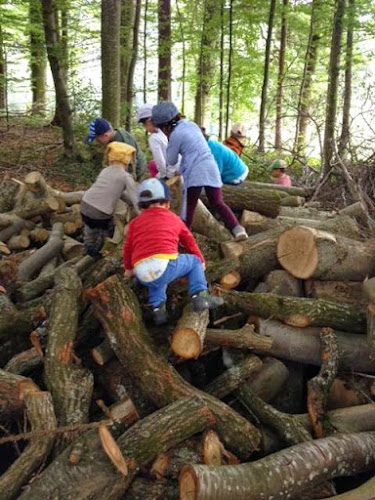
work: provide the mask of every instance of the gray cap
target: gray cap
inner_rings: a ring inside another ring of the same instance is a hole
[[[138,202],[150,202],[164,199],[169,200],[170,195],[168,186],[163,182],[156,178],[153,178],[144,180],[138,187],[137,190],[137,194]]]
[[[174,103],[165,101],[158,104],[153,107],[152,112],[152,119],[155,125],[157,126],[165,124],[169,122],[179,114],[178,110]]]

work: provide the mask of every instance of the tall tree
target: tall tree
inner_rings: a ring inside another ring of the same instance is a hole
[[[223,128],[224,96],[224,49],[225,33],[224,20],[225,4],[225,0],[221,0],[220,11],[220,64],[219,87],[219,131],[218,135],[220,142],[222,139]]]
[[[66,80],[63,65],[61,61],[61,47],[59,41],[58,34],[59,28],[57,24],[57,8],[55,0],[41,0],[42,4],[43,19],[48,59],[49,61],[54,82],[57,106],[61,111],[60,116],[63,135],[64,154],[69,157],[74,156],[73,141],[73,132],[71,116],[71,110],[67,91]]]
[[[3,31],[2,26],[0,21],[0,109],[5,109],[7,102],[7,86],[6,65],[6,60],[4,44],[3,35]]]
[[[125,125],[128,130],[130,130],[131,126],[132,109],[133,105],[134,91],[134,73],[138,55],[139,37],[139,32],[141,12],[141,0],[136,0],[135,9],[135,13],[132,34],[133,35],[131,56],[127,81],[127,89],[126,94],[127,112],[125,118]]]
[[[158,49],[158,101],[171,101],[171,7],[170,0],[158,0],[158,30],[159,34]]]
[[[279,49],[279,61],[277,85],[276,104],[276,112],[275,135],[275,149],[280,151],[282,144],[282,115],[283,93],[283,85],[285,73],[285,54],[287,38],[287,11],[289,3],[289,0],[283,0],[283,6],[281,16],[280,48]]]
[[[228,63],[228,67],[227,71],[228,75],[227,77],[226,100],[226,107],[225,128],[225,136],[228,137],[229,123],[230,110],[231,98],[231,85],[232,71],[233,49],[233,1],[235,0],[230,0],[229,7],[229,36]]]
[[[147,36],[148,14],[148,7],[149,1],[145,0],[144,15],[143,39],[143,99],[146,104],[147,100],[147,75],[148,68],[147,45]]]
[[[341,157],[345,157],[347,154],[347,150],[349,145],[350,133],[350,115],[352,92],[352,77],[353,55],[353,28],[355,17],[355,0],[349,0],[347,12],[347,32],[346,47],[345,70],[345,78],[344,99],[343,106],[342,127],[338,150]]]
[[[275,10],[276,4],[276,0],[270,0],[270,4],[268,22],[268,27],[265,51],[265,56],[263,77],[263,81],[261,97],[260,113],[259,122],[259,137],[258,152],[262,153],[265,149],[265,124],[266,112],[267,100],[269,77],[270,57],[272,37]]]
[[[32,96],[32,106],[33,112],[43,114],[46,109],[46,75],[47,59],[45,47],[45,42],[41,4],[32,0],[29,0],[29,13],[30,57],[31,82]]]
[[[204,7],[202,31],[201,37],[199,58],[197,70],[197,85],[195,99],[195,122],[203,127],[205,120],[205,113],[209,96],[211,89],[214,84],[213,79],[216,65],[217,33],[220,8],[220,3],[216,0],[205,0]]]
[[[343,22],[346,0],[336,0],[336,6],[333,23],[329,68],[329,79],[327,93],[325,128],[323,150],[323,176],[327,175],[331,168],[331,163],[334,151],[335,127],[336,123],[337,101],[338,84],[339,76],[340,62],[341,42],[343,27]]]
[[[178,16],[179,24],[179,28],[181,36],[182,44],[182,69],[181,82],[182,86],[181,93],[181,105],[180,110],[183,115],[185,112],[185,106],[186,84],[186,71],[187,67],[186,52],[186,42],[184,26],[183,19],[179,6],[178,0],[176,0],[176,8]]]
[[[121,2],[118,0],[102,0],[101,7],[101,55],[102,77],[102,115],[111,122],[114,127],[118,126],[120,122],[120,32],[121,10]]]
[[[127,111],[127,96],[129,72],[133,47],[133,27],[135,15],[135,0],[121,0],[121,10],[120,55],[120,74],[121,96],[121,101],[122,115],[126,117]]]
[[[319,41],[321,37],[320,32],[320,25],[319,21],[320,7],[322,0],[313,0],[311,14],[309,36],[302,79],[300,88],[298,105],[297,110],[296,133],[294,149],[298,155],[304,155],[306,144],[306,136],[307,126],[310,119],[310,106],[313,78],[316,69]]]

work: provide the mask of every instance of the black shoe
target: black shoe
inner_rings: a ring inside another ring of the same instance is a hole
[[[192,304],[194,312],[198,312],[202,311],[206,309],[213,309],[218,307],[224,303],[223,297],[218,297],[210,295],[207,291],[202,291],[197,294],[192,296]]]
[[[157,307],[153,309],[153,316],[154,322],[156,325],[160,325],[164,324],[168,322],[168,316],[165,303],[162,303]]]

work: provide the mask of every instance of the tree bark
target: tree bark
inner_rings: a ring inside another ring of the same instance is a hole
[[[57,494],[61,498],[73,498],[77,500],[84,500],[88,498],[98,500],[103,499],[114,500],[122,497],[138,471],[161,453],[176,445],[195,434],[213,425],[214,419],[211,413],[201,399],[192,397],[188,398],[184,397],[167,406],[136,423],[116,441],[128,467],[128,474],[126,478],[115,469],[102,448],[96,429],[87,432],[70,446],[56,459],[45,470],[19,498],[23,500],[33,500],[55,498]],[[80,442],[84,447],[84,453],[77,465],[72,465],[69,461],[69,457],[72,451]]]
[[[275,140],[275,150],[281,150],[282,144],[282,116],[283,94],[283,85],[285,73],[285,56],[287,37],[287,12],[289,4],[289,0],[283,0],[283,4],[281,18],[281,31],[280,38],[279,59],[278,76],[277,83],[276,106]]]
[[[311,364],[316,366],[320,366],[321,362],[319,337],[320,329],[310,327],[301,329],[289,326],[276,321],[268,320],[263,320],[258,317],[257,322],[257,329],[261,335],[268,336],[268,341],[271,341],[271,347],[261,348],[254,345],[254,351],[258,354],[264,354],[304,364]],[[365,336],[340,332],[336,332],[339,349],[340,358],[339,362],[340,370],[345,371],[359,371],[367,373],[373,373],[375,369],[374,364],[371,360],[369,351]],[[209,342],[210,329],[208,331],[207,338],[207,342]],[[235,331],[232,332],[234,337]]]
[[[270,58],[274,17],[276,6],[276,0],[270,0],[267,35],[265,51],[265,57],[262,89],[260,110],[259,125],[259,137],[258,152],[263,153],[265,150],[265,125],[266,115],[267,99],[269,79]]]
[[[261,190],[265,189],[274,190],[286,193],[293,196],[298,196],[307,198],[311,196],[311,191],[309,188],[305,188],[296,186],[286,186],[263,182],[250,181],[246,181],[241,185],[244,187],[254,189],[259,189]]]
[[[327,96],[323,153],[323,164],[322,177],[326,176],[331,169],[334,152],[335,129],[336,121],[339,76],[340,66],[341,42],[343,26],[343,20],[346,0],[336,0],[335,3],[336,8],[333,23],[329,68],[328,71],[328,82]]]
[[[101,53],[102,75],[102,114],[104,118],[110,121],[113,127],[118,127],[120,122],[120,32],[121,10],[121,1],[117,0],[102,0],[101,7]]]
[[[280,264],[295,277],[302,279],[341,280],[360,281],[375,274],[375,247],[367,242],[361,242],[304,226],[297,226],[282,232],[277,245],[277,254]]]
[[[246,188],[242,188],[227,186],[224,185],[222,189],[224,198],[227,204],[234,210],[241,210],[245,209],[258,212],[263,215],[274,218],[278,216],[280,211],[281,198],[279,193],[277,191],[265,190],[257,190],[259,189],[251,190]]]
[[[135,0],[135,9],[134,20],[132,34],[133,39],[132,44],[131,56],[129,66],[126,91],[125,104],[125,125],[127,130],[131,130],[131,124],[133,104],[134,92],[134,73],[138,55],[138,51],[139,41],[138,42],[139,34],[140,19],[141,9],[141,0]]]
[[[158,51],[159,64],[158,67],[158,101],[171,101],[171,83],[172,79],[171,66],[171,9],[170,0],[158,0],[158,30],[159,34]]]
[[[299,444],[285,450],[280,451],[258,461],[237,466],[228,466],[212,467],[201,465],[188,466],[182,470],[180,477],[180,495],[184,496],[188,491],[191,499],[204,500],[232,500],[234,491],[238,500],[258,500],[274,497],[280,499],[299,497],[305,490],[318,486],[324,481],[341,476],[353,475],[371,469],[375,464],[375,432],[345,434]]]
[[[35,369],[43,365],[43,360],[37,351],[33,346],[32,348],[15,355],[8,362],[3,369],[6,371],[18,375],[27,375]]]
[[[368,344],[371,352],[371,356],[375,361],[375,278],[370,278],[372,279],[364,281],[363,289],[367,302],[366,314],[367,320],[367,338]]]
[[[228,137],[229,125],[230,116],[231,94],[231,84],[232,70],[233,48],[233,6],[234,0],[229,0],[229,17],[228,22],[229,26],[228,41],[228,64],[227,71],[226,94],[226,105],[225,128],[225,137]]]
[[[3,29],[0,25],[0,109],[4,110],[7,106],[7,64],[4,43]]]
[[[40,3],[29,0],[30,37],[30,62],[31,78],[32,100],[32,108],[33,112],[43,115],[46,110],[46,75],[47,59],[45,45],[43,26],[43,21]]]
[[[215,71],[218,39],[217,34],[218,17],[220,6],[216,0],[205,0],[204,5],[203,22],[200,45],[200,50],[197,71],[197,85],[195,97],[195,110],[194,121],[200,126],[204,126],[205,122],[205,116],[208,102],[211,90],[214,84],[213,79]]]
[[[63,133],[64,154],[68,157],[72,157],[74,153],[72,120],[71,117],[72,112],[70,106],[67,89],[66,75],[64,71],[63,63],[59,57],[61,46],[58,37],[58,32],[59,28],[56,23],[56,19],[57,9],[55,0],[42,0],[42,4],[43,18],[48,57],[54,81],[57,107],[59,111]]]
[[[225,305],[228,311],[233,312],[241,311],[245,313],[266,318],[273,318],[282,321],[288,325],[302,328],[309,326],[325,326],[345,331],[356,332],[363,332],[365,329],[365,316],[364,312],[346,304],[341,304],[320,299],[312,299],[296,297],[285,297],[272,294],[262,293],[257,293],[239,292],[231,290],[220,290],[220,294],[224,299]]]
[[[349,0],[349,4],[347,8],[347,35],[346,44],[345,67],[345,83],[344,96],[342,120],[342,127],[340,140],[338,146],[338,151],[341,158],[347,157],[350,137],[350,116],[352,92],[352,77],[353,55],[353,36],[354,22],[356,15],[356,9],[355,0]]]
[[[242,457],[247,456],[258,446],[260,437],[258,431],[235,412],[224,404],[213,398],[194,389],[179,376],[172,366],[163,359],[155,354],[141,320],[141,314],[137,300],[133,293],[118,276],[112,276],[92,290],[89,295],[95,309],[96,314],[103,326],[117,356],[124,365],[129,375],[146,395],[158,406],[162,406],[180,397],[198,393],[207,403],[217,419],[216,427],[225,445],[237,455]],[[139,370],[140,362],[145,369]],[[112,314],[112,307],[116,314]]]
[[[225,27],[224,15],[225,9],[225,0],[221,0],[220,5],[220,64],[219,87],[219,127],[218,138],[220,142],[222,139],[224,120],[224,59],[224,55]]]
[[[375,484],[375,478],[372,478],[353,490],[331,497],[330,497],[325,500],[373,500],[374,496]]]
[[[247,324],[239,330],[221,329],[207,329],[206,336],[206,340],[209,345],[227,347],[233,347],[241,349],[247,349],[260,351],[263,354],[271,351],[273,343],[272,339],[269,338],[264,335],[260,335],[254,332],[254,328]]]
[[[363,309],[364,305],[362,289],[364,283],[360,282],[340,281],[330,281],[308,280],[304,282],[305,288],[306,296],[313,298],[331,300],[352,305],[357,307]]]
[[[20,416],[25,408],[25,395],[36,392],[39,390],[38,386],[30,379],[25,377],[9,373],[3,370],[0,370],[0,413],[1,421],[5,421],[15,417],[13,416]]]
[[[61,251],[63,247],[63,225],[60,223],[55,223],[53,227],[48,242],[20,264],[18,272],[18,280],[22,282],[28,280],[40,270],[44,265]]]
[[[131,57],[133,46],[133,38],[132,34],[135,16],[135,0],[122,0],[121,5],[120,51],[120,74],[121,96],[121,103],[125,117],[127,114],[127,92]]]

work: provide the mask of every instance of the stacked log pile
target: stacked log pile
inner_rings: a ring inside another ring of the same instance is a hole
[[[237,243],[200,201],[193,230],[207,261],[206,275],[212,291],[225,299],[218,311],[195,313],[189,303],[184,279],[170,285],[168,292],[169,325],[156,328],[152,323],[145,289],[122,275],[121,244],[131,214],[121,202],[115,212],[116,231],[96,260],[84,254],[79,204],[83,192],[65,193],[51,188],[37,171],[20,181],[9,180],[0,190],[0,281],[3,288],[0,298],[0,439],[1,453],[0,499],[121,499],[246,500],[327,498],[369,500],[374,498],[375,440],[375,384],[375,243],[366,230],[363,206],[359,202],[338,212],[326,212],[304,204],[312,193],[305,189],[246,182],[243,187],[224,187],[224,196],[251,235],[245,242]],[[174,211],[180,207],[178,180],[171,180]]]

